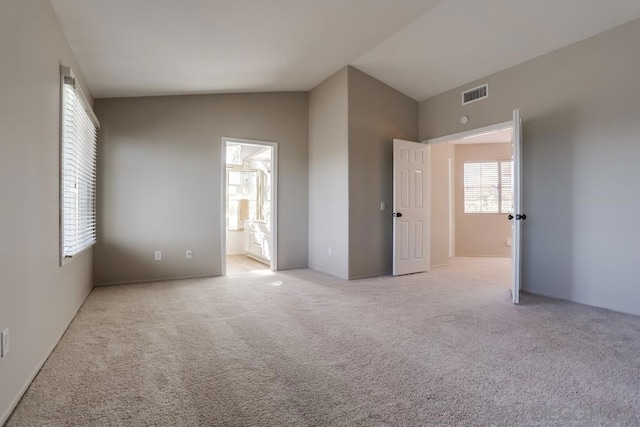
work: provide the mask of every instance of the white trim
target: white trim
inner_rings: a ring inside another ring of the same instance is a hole
[[[226,210],[227,174],[226,155],[227,149],[227,140],[224,136],[222,139],[220,156],[221,188],[220,187],[221,192],[220,197],[221,202],[220,233],[221,231],[220,238],[221,246],[220,259],[221,263],[220,270],[222,276],[226,276],[226,233],[227,229],[226,222]]]
[[[429,139],[421,141],[424,144],[434,144],[455,141],[468,137],[477,135],[477,134],[490,132],[502,130],[513,126],[513,120],[508,120],[510,121],[495,124],[483,127],[460,132]]]
[[[431,268],[438,268],[442,267],[451,266],[451,263],[449,262],[447,263],[440,264],[434,265],[432,265]]]
[[[426,216],[425,222],[428,232],[428,239],[425,245],[426,259],[425,265],[427,273],[432,269],[431,263],[432,249],[431,245],[432,237],[432,214],[433,210],[432,201],[432,189],[433,183],[431,161],[431,146],[426,146],[426,163],[428,166],[428,176],[429,182],[425,189],[425,203],[428,208],[422,215]],[[422,211],[425,211],[424,207]]]
[[[60,66],[61,80],[61,84],[64,84],[64,77],[69,77],[77,81],[74,85],[75,91],[79,94],[78,98],[79,98],[85,110],[92,120],[97,128],[100,129],[100,123],[97,117],[93,111],[92,107],[80,84],[77,80],[73,72],[70,67],[64,66]]]
[[[506,256],[502,255],[484,255],[462,254],[458,254],[454,257],[457,258],[463,257],[466,258],[497,258],[512,259],[511,255]]]
[[[278,142],[256,140],[228,137],[222,137],[221,164],[221,275],[226,276],[226,175],[226,148],[228,143],[235,143],[266,146],[271,147],[271,167],[272,171],[271,176],[271,213],[272,219],[271,223],[272,251],[270,266],[271,271],[278,271],[278,214],[277,210],[278,188]]]
[[[68,261],[64,255],[64,234],[63,230],[64,226],[64,218],[63,209],[64,197],[62,187],[64,173],[63,168],[63,124],[64,109],[63,105],[64,77],[71,72],[70,68],[62,66],[60,67],[59,96],[58,103],[59,111],[58,124],[59,128],[58,147],[58,186],[57,186],[59,194],[58,201],[58,251],[58,258],[60,267],[64,266]],[[0,421],[0,426],[3,425]]]
[[[455,158],[451,158],[451,151],[449,146],[448,159],[448,190],[449,204],[448,208],[449,220],[449,258],[455,256],[455,185]],[[448,263],[443,265],[450,265]]]
[[[170,277],[162,278],[148,279],[128,281],[124,281],[108,282],[104,283],[94,284],[94,287],[125,285],[143,284],[147,283],[160,282],[175,281],[196,279],[200,279],[220,277],[212,274],[207,275],[198,275],[188,276]]]

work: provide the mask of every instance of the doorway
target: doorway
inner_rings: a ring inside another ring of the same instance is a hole
[[[473,258],[474,264],[485,265],[487,269],[500,270],[496,276],[503,278],[501,284],[507,290],[512,287],[513,223],[510,219],[514,212],[513,121],[490,126],[426,141],[431,147],[432,198],[431,225],[433,230],[432,241],[432,263],[434,267],[461,263],[464,258]]]
[[[222,143],[223,152],[222,157],[222,271],[223,275],[267,272],[277,270],[277,143],[273,142],[230,138],[223,138]]]

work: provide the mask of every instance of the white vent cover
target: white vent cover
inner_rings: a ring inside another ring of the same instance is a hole
[[[488,84],[484,84],[469,90],[462,93],[462,105],[464,105],[484,99],[488,97],[489,93]]]

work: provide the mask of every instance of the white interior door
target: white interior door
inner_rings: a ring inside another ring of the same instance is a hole
[[[522,268],[521,259],[522,235],[522,222],[527,218],[522,209],[522,120],[518,109],[513,111],[513,135],[512,139],[513,167],[513,183],[514,213],[508,217],[513,221],[512,252],[512,300],[514,304],[519,304],[519,295],[521,288],[521,272]]]
[[[393,227],[394,248],[393,253],[393,275],[401,275],[427,271],[430,266],[430,170],[430,146],[414,142],[394,139],[394,161],[393,174],[394,178]]]

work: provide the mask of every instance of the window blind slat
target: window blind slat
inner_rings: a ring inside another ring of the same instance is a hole
[[[464,213],[509,213],[513,211],[512,168],[512,161],[493,161],[489,162],[464,162]]]
[[[62,174],[61,187],[62,195],[61,199],[62,207],[62,245],[64,257],[72,257],[96,242],[96,217],[95,208],[97,128],[84,108],[73,87],[64,83],[62,107],[63,111],[62,128]]]

